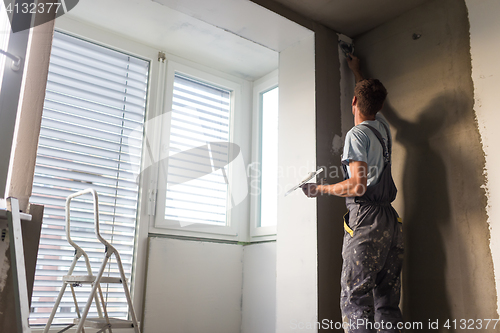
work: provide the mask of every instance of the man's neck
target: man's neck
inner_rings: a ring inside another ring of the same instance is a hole
[[[375,115],[373,116],[367,117],[362,114],[360,113],[362,112],[356,112],[354,122],[355,122],[355,126],[360,124],[361,123],[365,121],[372,121],[376,119]]]

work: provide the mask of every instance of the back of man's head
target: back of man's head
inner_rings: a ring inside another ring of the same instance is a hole
[[[357,99],[357,107],[362,114],[366,116],[374,116],[377,112],[381,110],[384,102],[387,95],[387,90],[379,80],[375,79],[365,79],[360,81],[356,84],[354,94]]]

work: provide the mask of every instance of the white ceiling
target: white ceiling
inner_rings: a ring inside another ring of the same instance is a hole
[[[310,33],[308,30],[273,12],[266,9],[249,0],[151,0],[154,2],[162,4],[168,7],[233,33],[246,39],[255,41],[273,50],[280,51],[285,49]]]
[[[278,68],[278,51],[286,48],[311,32],[307,29],[292,22],[248,0],[178,0],[81,0],[77,6],[66,16],[105,29],[194,62],[249,80],[255,80]]]
[[[68,13],[67,17],[91,24],[178,56],[245,79],[254,80],[270,72],[278,67],[279,51],[283,50],[312,32],[309,30],[248,0],[81,0],[75,8]],[[428,0],[275,0],[297,12],[348,36],[352,37],[369,30],[392,18]]]
[[[352,38],[364,32],[366,32],[387,21],[398,16],[407,11],[429,0],[273,0],[307,17],[323,24],[337,32],[342,33]]]

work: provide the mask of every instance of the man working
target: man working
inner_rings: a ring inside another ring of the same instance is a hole
[[[381,82],[375,79],[363,79],[358,58],[351,55],[348,64],[357,79],[352,104],[355,126],[347,133],[342,158],[345,180],[333,185],[306,184],[302,188],[305,194],[310,197],[326,194],[346,197],[348,212],[344,217],[343,263],[341,279],[341,309],[346,332],[402,332],[402,316],[399,308],[401,284],[400,280],[403,258],[403,239],[401,219],[390,203],[395,199],[397,191],[391,175],[391,151],[392,141],[388,123],[382,115],[378,113],[382,108],[387,92]]]

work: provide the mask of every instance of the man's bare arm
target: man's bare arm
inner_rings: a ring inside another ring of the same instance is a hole
[[[361,71],[360,64],[360,59],[355,56],[351,54],[348,55],[351,57],[347,57],[347,62],[349,67],[353,73],[355,77],[355,81],[356,83],[364,79],[364,78]]]
[[[368,166],[366,162],[354,161],[350,161],[349,166],[351,173],[351,178],[335,184],[329,185],[323,185],[307,184],[302,188],[305,194],[309,197],[315,197],[322,194],[334,195],[342,197],[350,197],[361,196],[366,192],[367,184],[367,178]]]

